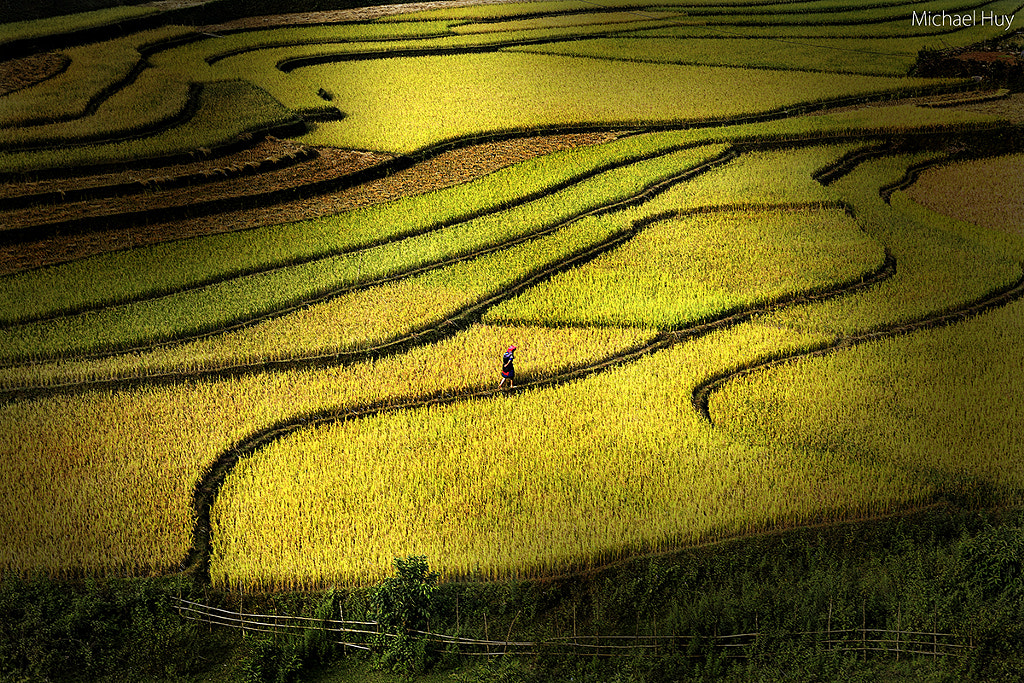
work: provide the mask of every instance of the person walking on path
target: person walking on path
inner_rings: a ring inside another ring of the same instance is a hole
[[[514,353],[517,347],[511,344],[507,349],[503,356],[502,370],[501,373],[502,378],[498,388],[503,389],[507,381],[509,390],[513,388],[514,378],[515,373],[514,368]]]

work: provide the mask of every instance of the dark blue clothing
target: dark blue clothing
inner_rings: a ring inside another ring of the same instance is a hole
[[[514,351],[507,351],[503,357],[502,376],[510,379],[514,379],[514,375],[515,373],[513,364],[514,360]]]

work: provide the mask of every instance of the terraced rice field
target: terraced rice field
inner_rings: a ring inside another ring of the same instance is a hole
[[[393,557],[423,554],[446,579],[549,575],[645,553],[789,526],[882,515],[948,498],[1018,504],[1024,487],[1024,348],[1024,207],[1019,182],[1023,141],[1017,93],[983,103],[970,79],[908,77],[919,49],[995,38],[1001,29],[912,27],[910,11],[950,9],[942,0],[856,9],[835,0],[788,2],[609,2],[442,3],[251,19],[217,26],[158,26],[151,15],[137,32],[118,12],[4,26],[0,40],[27,52],[0,67],[0,469],[0,571],[78,575],[152,575],[187,570],[233,590],[300,588],[371,582],[390,572]],[[502,352],[518,346],[515,389],[497,390]],[[1024,10],[1016,0],[976,5],[999,15]]]

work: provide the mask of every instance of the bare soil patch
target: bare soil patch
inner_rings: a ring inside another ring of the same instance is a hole
[[[1001,62],[1009,64],[1016,64],[1018,60],[1017,56],[1013,54],[1004,52],[974,50],[961,53],[955,56],[955,59],[965,62],[984,62],[988,63],[995,62]]]
[[[506,166],[538,156],[567,148],[600,143],[616,138],[619,133],[587,133],[529,137],[482,144],[445,152],[386,178],[365,183],[336,193],[286,202],[272,206],[226,212],[197,218],[153,223],[143,226],[74,235],[59,235],[34,242],[0,247],[0,275],[82,258],[101,253],[201,235],[241,230],[329,215],[350,209],[379,203],[464,183]],[[337,174],[341,168],[350,173],[378,162],[381,158],[370,153],[319,147],[321,158],[335,160],[332,173]],[[314,173],[311,164],[303,163],[289,168],[296,176],[295,181],[312,182],[325,177],[323,168]],[[185,189],[177,198],[183,201],[190,195],[207,200],[212,184]],[[279,183],[281,178],[276,174],[267,174]],[[248,177],[243,182],[255,182],[258,177]]]
[[[36,54],[21,58],[0,62],[0,96],[19,90],[50,78],[65,69],[69,61],[67,57],[59,53],[50,52]]]

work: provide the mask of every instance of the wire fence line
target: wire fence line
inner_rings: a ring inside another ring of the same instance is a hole
[[[570,654],[600,657],[618,657],[686,651],[699,658],[710,649],[728,658],[746,658],[758,650],[760,643],[781,638],[810,640],[829,650],[858,653],[866,657],[871,654],[902,656],[960,657],[968,654],[975,648],[970,638],[958,634],[873,628],[829,629],[820,631],[752,633],[706,636],[658,635],[572,635],[533,641],[480,639],[414,630],[402,635],[380,631],[378,622],[312,618],[282,614],[268,615],[223,609],[184,599],[176,598],[178,613],[182,618],[214,626],[230,627],[248,633],[280,636],[299,635],[311,630],[322,631],[332,643],[357,650],[369,651],[371,638],[394,638],[411,635],[440,646],[456,648],[459,655],[488,657],[501,655]]]

